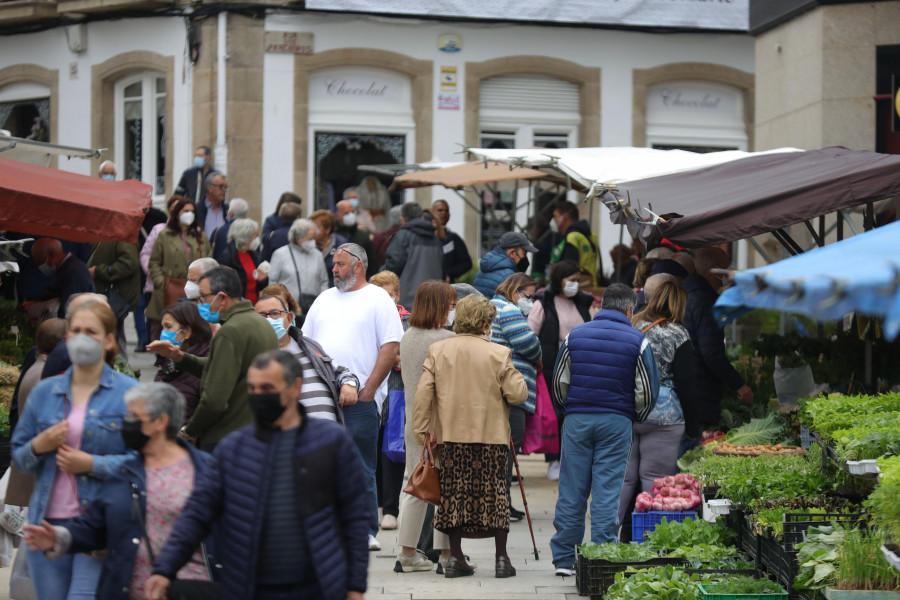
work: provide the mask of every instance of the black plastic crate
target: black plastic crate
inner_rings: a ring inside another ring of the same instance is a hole
[[[587,595],[593,600],[600,600],[614,581],[616,573],[627,570],[628,567],[645,568],[668,565],[681,566],[688,564],[685,560],[678,558],[659,557],[637,562],[614,562],[601,559],[590,559],[579,556],[583,566],[580,570],[576,563],[576,584],[579,595]],[[579,587],[578,582],[579,576],[581,580]]]
[[[795,550],[788,551],[782,543],[771,537],[759,536],[758,539],[760,552],[758,561],[777,582],[791,590],[798,569],[797,554]]]
[[[797,551],[797,544],[803,541],[809,527],[829,525],[836,523],[846,526],[857,524],[864,516],[860,513],[784,513],[784,535],[783,546],[786,551]]]
[[[739,543],[740,541],[740,548],[749,556],[750,560],[755,562],[759,567],[761,563],[760,560],[760,536],[755,535],[749,521],[749,516],[744,515],[741,521]]]

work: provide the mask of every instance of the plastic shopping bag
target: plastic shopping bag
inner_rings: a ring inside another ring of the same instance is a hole
[[[388,413],[383,436],[382,452],[392,461],[398,463],[405,463],[406,457],[404,434],[405,424],[405,402],[404,391],[391,389],[387,402]]]
[[[525,432],[523,444],[523,454],[542,453],[558,453],[560,448],[557,417],[553,405],[543,374],[539,373],[536,380],[537,389],[535,414],[526,418]]]

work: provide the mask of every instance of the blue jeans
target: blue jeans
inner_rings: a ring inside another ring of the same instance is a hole
[[[147,305],[149,303],[150,293],[145,293],[142,291],[139,298],[139,302],[135,309],[133,314],[134,322],[139,344],[147,344],[150,340],[150,333],[144,312]]]
[[[27,561],[37,600],[94,600],[102,564],[102,560],[81,554],[67,554],[53,561],[48,560],[42,551],[27,551]]]
[[[553,564],[558,567],[571,567],[575,562],[575,546],[582,543],[584,535],[586,504],[590,495],[591,527],[591,541],[595,543],[616,542],[618,532],[618,505],[631,448],[632,436],[632,421],[624,416],[608,413],[593,413],[587,414],[569,413],[564,421],[560,462],[561,466],[554,522],[556,533],[551,540]]]
[[[375,535],[379,532],[376,470],[379,453],[378,448],[378,436],[380,420],[375,402],[359,402],[353,405],[343,407],[343,413],[346,427],[357,447],[364,469],[364,475],[366,479],[366,486],[369,492],[370,518],[370,534]]]

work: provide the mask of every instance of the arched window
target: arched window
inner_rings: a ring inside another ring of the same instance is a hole
[[[115,112],[115,159],[121,178],[140,180],[153,186],[153,195],[163,195],[165,191],[166,143],[166,83],[164,74],[151,71],[146,71],[123,78],[114,84]]]
[[[0,88],[0,129],[9,130],[12,136],[46,142],[50,142],[50,90],[47,86],[30,82],[21,82],[7,85]]]

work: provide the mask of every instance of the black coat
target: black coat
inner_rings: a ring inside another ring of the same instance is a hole
[[[544,321],[538,336],[541,345],[543,365],[543,374],[552,398],[556,401],[553,397],[553,386],[549,385],[553,378],[554,369],[559,349],[559,320],[554,301],[557,294],[550,284],[543,290],[536,295],[536,300],[541,303],[544,311]],[[580,291],[572,299],[585,323],[592,319],[589,311],[594,299],[590,294]]]

